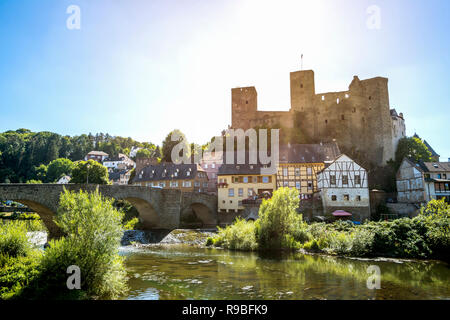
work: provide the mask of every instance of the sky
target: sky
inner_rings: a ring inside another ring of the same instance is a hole
[[[385,1],[347,0],[276,0],[153,0],[0,0],[0,131],[28,128],[33,131],[50,131],[65,135],[75,135],[101,132],[159,144],[170,131],[176,128],[185,133],[189,141],[204,144],[231,124],[231,87],[255,86],[258,93],[258,109],[263,110],[290,110],[289,72],[300,70],[303,53],[303,69],[312,69],[315,73],[316,93],[347,90],[354,75],[362,79],[380,76],[389,78],[390,106],[405,115],[407,136],[417,134],[427,140],[445,162],[450,156],[449,130],[450,76],[450,1],[389,0]],[[72,27],[77,20],[74,11],[66,11],[72,4],[79,8],[79,29]]]

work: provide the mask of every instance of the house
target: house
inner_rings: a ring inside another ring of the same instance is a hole
[[[321,198],[325,214],[331,214],[338,210],[344,210],[352,214],[354,220],[363,221],[370,218],[370,204],[367,171],[346,155],[342,154],[336,158],[333,162],[329,163],[322,171],[317,174],[317,183]]]
[[[440,199],[445,198],[446,202],[450,202],[450,162],[422,162],[416,163],[410,159],[404,158],[396,174],[397,194],[397,201],[403,203],[423,204],[433,199]]]
[[[205,192],[208,187],[208,177],[205,171],[198,164],[186,164],[160,163],[162,164],[151,165],[147,166],[136,172],[136,175],[133,181],[133,185],[153,187],[167,189],[178,189],[184,192]]]
[[[60,184],[68,184],[70,182],[71,178],[70,176],[65,175],[63,176],[55,183]]]
[[[204,153],[200,163],[200,165],[207,174],[208,176],[208,193],[217,194],[217,175],[221,166],[223,162],[223,152],[215,152],[211,153]]]
[[[119,170],[130,169],[135,167],[136,165],[134,161],[130,159],[127,155],[119,153],[117,157],[109,158],[108,158],[103,161],[103,165],[109,169]]]
[[[101,151],[91,151],[86,155],[84,159],[85,161],[92,160],[102,163],[105,159],[109,157],[109,154],[106,153]]]
[[[266,191],[272,194],[276,187],[276,174],[270,175],[262,174],[261,170],[264,166],[260,164],[223,164],[219,169],[217,176],[218,185],[218,207],[219,211],[224,212],[232,211],[237,212],[245,209],[241,202],[245,199],[257,196],[261,196]]]
[[[279,162],[277,174],[277,188],[284,187],[295,188],[299,190],[301,199],[311,199],[314,193],[318,191],[317,186],[317,173],[324,169],[326,163],[331,163],[341,153],[336,142],[322,144],[298,144],[282,146],[280,148]]]
[[[135,158],[137,154],[137,152],[141,149],[143,148],[139,147],[134,147],[134,145],[131,149],[130,154],[129,152],[129,157],[131,158]]]
[[[126,169],[122,170],[116,170],[109,172],[109,179],[112,183],[114,185],[127,185],[129,181],[131,173],[131,169]]]

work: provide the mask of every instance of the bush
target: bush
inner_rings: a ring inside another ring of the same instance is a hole
[[[224,228],[218,228],[218,235],[214,241],[214,245],[223,247],[229,249],[249,251],[257,249],[258,245],[256,241],[255,234],[255,224],[256,223],[237,218],[233,224]]]
[[[2,300],[13,299],[19,297],[24,289],[28,287],[38,274],[38,267],[42,253],[36,249],[28,252],[28,256],[18,256],[14,258],[8,255],[0,254],[0,299]]]
[[[30,244],[27,237],[27,230],[24,223],[12,222],[10,223],[4,223],[0,224],[0,254],[14,258],[20,256],[24,256],[28,253],[31,248]]]
[[[118,250],[123,233],[122,223],[123,213],[113,207],[113,200],[104,198],[99,194],[98,190],[91,194],[81,191],[77,193],[65,190],[61,195],[56,223],[67,236],[59,240],[50,241],[50,245],[42,259],[39,276],[33,284],[33,288],[27,293],[32,297],[36,297],[45,292],[47,298],[116,298],[126,290],[126,277],[122,259],[118,254]],[[72,265],[79,266],[81,273],[81,290],[68,290],[66,285],[67,277],[67,268]]]
[[[275,191],[272,198],[268,200],[263,200],[259,210],[259,219],[255,222],[256,226],[256,238],[260,249],[276,249],[289,248],[293,243],[290,237],[294,235],[296,227],[301,225],[302,216],[298,214],[296,210],[299,205],[299,193],[297,189],[284,188],[280,188]]]

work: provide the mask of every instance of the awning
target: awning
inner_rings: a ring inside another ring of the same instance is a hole
[[[341,217],[346,216],[352,216],[352,214],[348,212],[341,210],[337,210],[333,212],[332,215],[336,217],[337,216]]]

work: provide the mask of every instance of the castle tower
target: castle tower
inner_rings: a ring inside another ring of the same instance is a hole
[[[313,104],[315,94],[315,90],[314,73],[312,70],[306,70],[304,71],[298,71],[290,73],[290,82],[291,104],[291,110],[296,111],[306,111],[307,108],[311,108]]]
[[[236,129],[240,128],[245,130],[252,127],[252,120],[256,119],[257,107],[257,92],[255,87],[244,87],[240,88],[232,88],[232,128]]]

